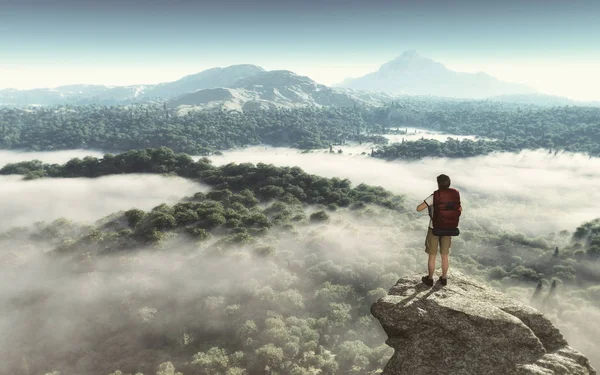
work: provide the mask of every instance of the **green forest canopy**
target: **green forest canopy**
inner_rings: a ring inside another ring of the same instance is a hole
[[[413,159],[428,156],[466,157],[485,154],[496,151],[518,151],[524,149],[545,149],[555,153],[559,150],[588,153],[594,156],[600,155],[600,108],[567,106],[550,108],[488,101],[465,101],[445,99],[406,97],[383,107],[340,107],[285,109],[262,111],[192,111],[180,116],[176,111],[150,105],[114,106],[70,106],[18,108],[0,108],[0,148],[28,150],[63,150],[79,148],[118,152],[136,149],[166,146],[176,151],[196,155],[208,155],[213,152],[252,145],[288,146],[303,149],[325,148],[332,144],[343,144],[348,141],[371,142],[382,145],[372,155],[377,157]],[[476,135],[493,140],[450,140],[445,142],[423,140],[385,145],[388,140],[381,135],[391,132],[401,132],[407,126],[436,130],[458,135]]]

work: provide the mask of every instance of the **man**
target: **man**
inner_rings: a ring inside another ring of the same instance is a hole
[[[428,275],[422,278],[423,283],[429,286],[434,285],[433,277],[435,270],[437,252],[439,245],[442,262],[442,274],[438,281],[443,285],[447,285],[447,274],[449,266],[449,252],[451,245],[452,235],[458,235],[458,219],[462,211],[460,203],[460,195],[458,191],[450,188],[451,180],[447,175],[443,174],[437,177],[438,190],[425,199],[417,208],[418,213],[428,207],[430,218],[431,216],[425,243],[425,251],[429,255],[428,266]],[[437,234],[443,233],[447,233],[450,235],[434,235],[434,227]]]

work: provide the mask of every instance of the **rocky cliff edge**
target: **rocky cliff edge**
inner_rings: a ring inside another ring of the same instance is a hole
[[[558,329],[540,312],[484,285],[458,272],[449,273],[448,285],[442,286],[437,282],[432,288],[421,283],[421,275],[413,275],[402,278],[389,290],[388,295],[380,299],[372,305],[371,312],[380,322],[388,336],[386,343],[396,351],[384,369],[383,375],[430,375],[441,374],[464,375],[596,375],[587,358],[569,346]]]

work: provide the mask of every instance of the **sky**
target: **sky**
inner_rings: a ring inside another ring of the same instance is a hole
[[[191,1],[187,0],[78,0],[0,0],[0,88],[24,89],[81,83],[115,85],[154,83],[169,81],[213,67],[240,64],[256,64],[268,70],[287,69],[329,85],[374,71],[406,50],[416,50],[422,55],[443,63],[450,69],[467,72],[483,71],[503,80],[528,84],[542,92],[582,100],[600,100],[600,0],[507,0],[503,1],[449,0],[392,1],[324,0]]]

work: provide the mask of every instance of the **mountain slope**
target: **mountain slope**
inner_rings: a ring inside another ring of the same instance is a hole
[[[183,95],[167,103],[170,108],[177,107],[199,109],[232,109],[236,110],[282,108],[290,108],[304,106],[351,106],[356,102],[370,104],[366,101],[341,90],[336,90],[317,83],[307,77],[298,75],[293,72],[282,70],[263,72],[250,77],[239,80],[228,88],[210,89],[200,90],[196,92]]]
[[[264,72],[263,68],[253,65],[234,65],[224,68],[214,68],[206,70],[196,74],[186,76],[174,82],[162,83],[148,88],[144,93],[143,97],[151,97],[170,98],[204,89],[223,87],[230,87],[236,82],[242,79],[251,77],[257,74]]]
[[[344,80],[339,86],[354,89],[400,93],[412,95],[427,95],[460,98],[483,98],[502,95],[535,93],[534,89],[523,85],[505,82],[499,80],[485,73],[481,72],[474,74],[457,72],[448,69],[442,64],[420,55],[415,51],[406,51],[399,57],[381,66],[379,70],[362,77]]]
[[[119,104],[124,104],[152,99],[166,100],[184,94],[207,88],[228,87],[239,80],[250,77],[265,70],[255,65],[235,65],[224,68],[212,68],[196,74],[186,76],[176,81],[151,85],[138,85],[110,87],[101,85],[70,85],[53,88],[46,88],[27,90],[20,90],[10,89],[0,90],[0,105],[46,105],[69,104],[102,104],[106,105]]]

